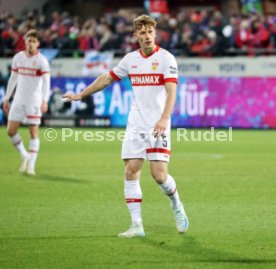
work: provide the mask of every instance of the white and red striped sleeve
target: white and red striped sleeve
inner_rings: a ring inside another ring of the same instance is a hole
[[[11,71],[12,71],[10,76],[8,82],[6,93],[4,99],[4,100],[8,101],[11,97],[15,89],[16,83],[17,85],[18,75],[18,54],[19,56],[18,52],[13,58],[11,66]]]
[[[21,53],[18,53],[13,57],[11,67],[11,71],[16,72],[18,72],[18,62],[19,54]]]
[[[117,66],[116,66],[109,72],[112,77],[116,80],[120,80],[124,77],[128,77],[129,73],[128,65],[127,60],[127,56],[128,55],[124,56],[122,60],[119,62]]]
[[[45,74],[50,73],[50,66],[48,60],[47,61],[46,57],[43,56],[41,62],[41,75]]]
[[[48,60],[44,56],[42,57],[41,66],[42,84],[42,100],[46,102],[48,102],[50,93],[50,68]]]
[[[175,57],[171,54],[169,53],[167,57],[166,63],[164,67],[164,83],[171,82],[177,83],[178,81],[178,70],[177,63]]]

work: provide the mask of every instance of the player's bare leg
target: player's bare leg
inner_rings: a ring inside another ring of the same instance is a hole
[[[125,232],[119,234],[118,236],[125,238],[140,237],[144,237],[145,235],[142,223],[141,211],[142,193],[140,186],[140,175],[144,160],[142,159],[126,159],[125,162],[125,186],[124,191],[125,197],[130,214],[131,215],[132,223],[131,227]]]
[[[176,226],[179,233],[184,233],[187,231],[188,227],[188,219],[186,214],[184,210],[183,204],[182,204],[177,190],[175,181],[172,176],[171,177],[168,173],[168,163],[163,161],[150,161],[151,172],[152,176],[159,185],[162,191],[167,195],[171,202],[172,207],[174,212],[176,222]]]
[[[35,175],[35,164],[37,157],[39,149],[40,144],[39,135],[39,129],[38,125],[30,125],[29,127],[30,137],[31,137],[29,145],[29,161],[28,165],[27,174],[31,175]]]
[[[21,165],[19,169],[19,172],[25,172],[27,168],[28,160],[28,153],[25,148],[24,145],[23,141],[19,133],[18,134],[18,130],[21,124],[21,122],[15,121],[8,121],[7,129],[7,133],[9,136],[13,144],[20,154],[22,161]]]

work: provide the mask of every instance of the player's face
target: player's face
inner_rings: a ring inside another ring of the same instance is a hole
[[[138,41],[142,50],[145,51],[149,51],[154,49],[155,45],[156,32],[155,28],[151,26],[147,26],[143,25],[141,29],[136,31],[134,34]]]
[[[31,37],[31,36],[27,38],[25,42],[26,47],[26,51],[27,50],[29,54],[34,54],[37,50],[40,44],[37,38],[33,37]]]

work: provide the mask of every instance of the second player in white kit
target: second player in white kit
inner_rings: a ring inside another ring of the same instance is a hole
[[[46,58],[38,50],[34,55],[30,56],[25,50],[16,54],[13,59],[12,66],[12,72],[16,72],[17,78],[16,84],[17,84],[16,90],[11,107],[8,118],[11,121],[19,121],[27,124],[31,124],[40,125],[42,113],[40,108],[42,104],[42,101],[48,102],[49,94],[49,84],[44,82],[44,77],[46,81],[48,78],[43,74],[49,74],[50,72],[49,64]],[[6,97],[6,100],[10,98],[10,93],[8,90]]]
[[[122,158],[125,164],[125,173],[124,192],[126,201],[132,221],[130,228],[124,232],[118,234],[118,236],[124,238],[141,237],[145,236],[141,214],[142,192],[140,185],[140,176],[144,160],[148,159],[150,163],[151,174],[159,186],[163,193],[167,195],[170,200],[174,215],[178,232],[182,234],[188,230],[188,219],[178,193],[175,181],[172,176],[168,174],[168,165],[170,154],[170,116],[176,99],[177,73],[177,66],[174,56],[167,51],[159,47],[155,44],[156,32],[156,22],[150,17],[146,15],[142,15],[134,20],[134,35],[137,39],[140,45],[141,49],[127,54],[115,68],[109,72],[101,75],[90,85],[78,94],[65,94],[64,97],[74,101],[80,100],[94,93],[103,89],[115,81],[119,80],[124,77],[129,77],[134,93],[134,98],[128,120],[127,129],[122,148]]]
[[[50,84],[50,70],[48,60],[38,51],[39,43],[39,34],[34,30],[30,30],[25,37],[26,50],[18,53],[14,56],[12,63],[12,70],[8,84],[3,107],[6,114],[8,114],[8,121],[7,132],[10,137],[13,144],[20,154],[22,159],[21,165],[19,169],[20,172],[26,172],[30,175],[35,175],[35,165],[40,145],[39,134],[39,126],[41,122],[42,113],[46,112],[48,108],[48,104]],[[26,151],[23,141],[18,131],[19,128],[22,123],[27,124],[29,128],[30,134],[29,152]],[[10,108],[9,100],[13,95],[13,101]],[[14,94],[15,87],[16,89]]]

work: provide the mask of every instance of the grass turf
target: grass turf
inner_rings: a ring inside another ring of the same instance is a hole
[[[41,129],[41,148],[37,165],[37,174],[34,178],[17,173],[21,158],[12,147],[3,127],[0,130],[0,269],[17,268],[23,269],[104,268],[232,268],[276,268],[276,223],[275,219],[276,205],[275,177],[276,141],[274,131],[233,131],[233,142],[176,142],[176,131],[173,132],[173,148],[169,171],[176,179],[180,195],[185,203],[190,222],[190,229],[184,237],[176,232],[173,216],[168,201],[150,177],[148,162],[144,166],[141,183],[143,192],[143,220],[147,237],[143,239],[117,239],[117,233],[128,229],[130,220],[123,196],[123,164],[120,158],[121,142],[87,142],[80,138],[78,143],[70,139],[65,142],[60,141],[61,130],[58,130],[58,139],[54,142],[48,142],[42,137],[45,130]],[[25,146],[28,136],[27,129],[22,129],[21,133],[25,140]]]

